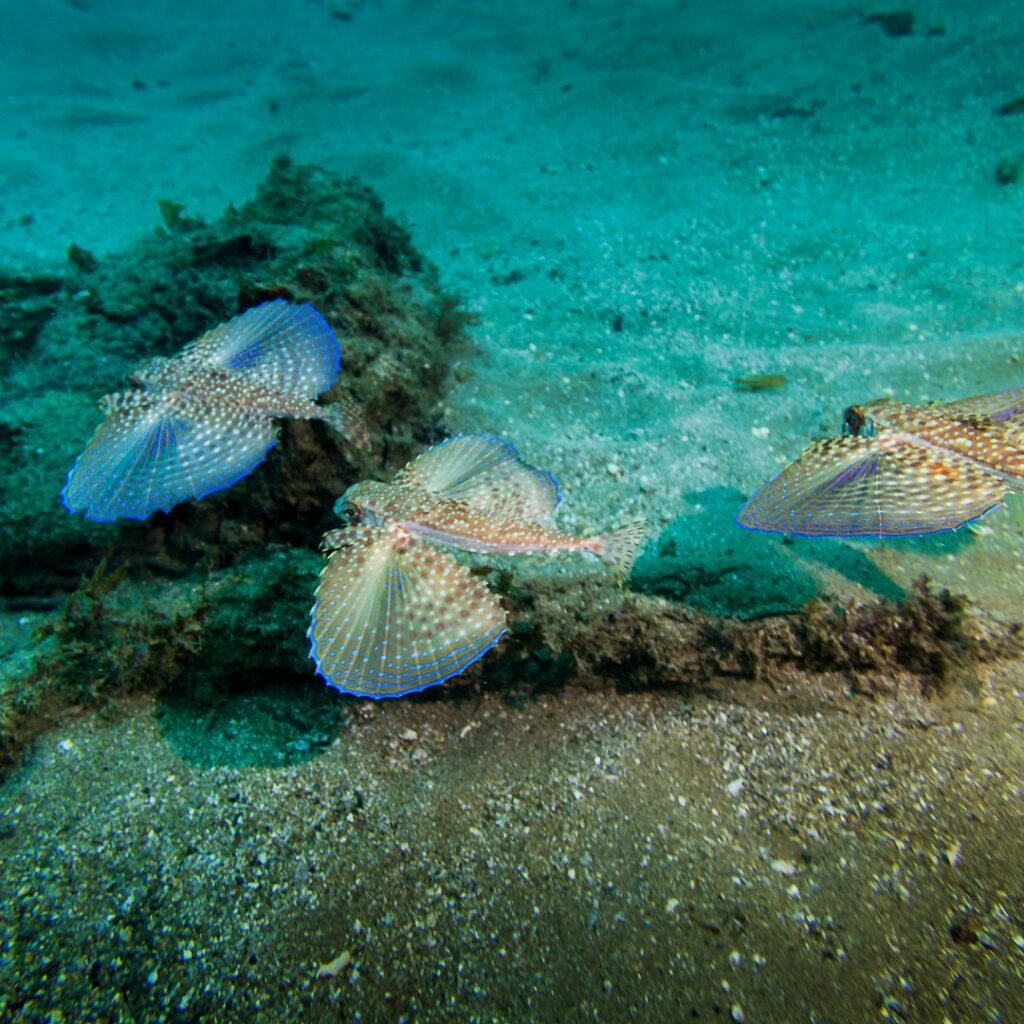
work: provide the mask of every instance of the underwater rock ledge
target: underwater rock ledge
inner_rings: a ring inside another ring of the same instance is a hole
[[[870,603],[810,601],[800,612],[748,620],[704,614],[660,598],[634,594],[613,595],[597,585],[539,584],[517,612],[503,660],[513,663],[527,659],[528,666],[495,665],[494,672],[533,681],[532,688],[545,688],[554,682],[628,691],[652,688],[712,692],[738,699],[796,688],[795,699],[805,702],[824,688],[833,697],[892,695],[902,689],[930,697],[946,698],[955,687],[974,688],[980,668],[1020,657],[1024,649],[1021,626],[998,621],[947,590],[934,591],[923,578],[903,601]]]
[[[125,251],[98,257],[72,244],[64,271],[33,276],[0,271],[0,363],[6,400],[0,415],[0,593],[10,608],[54,607],[56,594],[70,591],[105,556],[130,558],[133,566],[158,574],[181,573],[194,566],[226,567],[260,546],[282,542],[314,548],[331,519],[332,501],[354,480],[394,469],[439,435],[440,403],[452,364],[472,347],[464,327],[473,318],[438,285],[436,272],[414,247],[407,231],[385,213],[380,199],[362,182],[278,156],[253,198],[209,224],[186,214],[182,204],[166,199],[160,203],[165,226]],[[126,387],[126,375],[147,358],[172,354],[199,335],[251,305],[277,297],[313,304],[336,329],[342,344],[343,372],[324,402],[349,391],[364,405],[375,448],[369,453],[355,453],[320,424],[286,423],[264,466],[230,490],[140,522],[105,527],[66,514],[59,497],[68,472],[99,421],[98,399]]]
[[[481,687],[499,691],[510,703],[573,686],[629,692],[655,688],[685,694],[707,693],[731,701],[764,701],[797,707],[850,705],[869,698],[921,697],[941,701],[978,691],[984,674],[1022,655],[1024,640],[1020,627],[990,618],[947,591],[934,591],[922,580],[904,602],[830,606],[814,601],[799,613],[744,621],[703,614],[661,598],[626,593],[603,581],[532,575],[528,580],[490,571],[510,612],[510,631],[496,653],[476,662],[450,685],[406,699],[426,702],[474,698]],[[16,763],[27,743],[65,715],[96,706],[116,708],[118,699],[145,691],[212,708],[237,692],[290,687],[297,702],[332,702],[346,711],[363,702],[338,696],[313,675],[305,632],[312,590],[322,560],[318,552],[274,547],[203,579],[136,580],[123,568],[110,572],[102,565],[68,601],[60,615],[44,623],[30,659],[4,667],[10,683],[0,696],[0,773]]]

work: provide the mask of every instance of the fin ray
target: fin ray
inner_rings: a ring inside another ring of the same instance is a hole
[[[638,552],[648,534],[648,525],[646,521],[638,520],[621,525],[598,538],[600,543],[595,553],[603,562],[611,567],[620,580],[625,580],[630,574]]]
[[[247,475],[259,464],[276,441],[276,430],[271,419],[234,408],[222,413],[185,394],[130,392],[110,397],[109,412],[71,470],[61,497],[67,509],[95,520],[108,521],[121,518],[144,519],[157,510],[167,511],[182,501],[202,497],[225,488]]]
[[[996,423],[1024,419],[1024,388],[1014,388],[975,396],[940,405],[939,410],[944,414],[957,419],[970,419],[976,417],[987,418]]]
[[[474,508],[496,514],[510,515],[543,525],[552,525],[560,497],[557,483],[551,474],[531,467],[521,459],[513,445],[498,438],[485,435],[457,435],[432,447],[409,463],[394,479],[395,484],[420,487],[443,498],[458,500]]]
[[[201,336],[183,352],[181,358],[184,362],[198,367],[220,369],[240,379],[247,379],[280,392],[312,399],[330,387],[338,376],[341,363],[340,346],[332,330],[322,316],[310,305],[297,305],[278,299],[253,307]]]
[[[812,536],[882,536],[920,535],[956,529],[978,518],[999,505],[1006,491],[1005,481],[952,454],[942,453],[911,443],[895,444],[878,435],[871,437],[840,437],[817,442],[751,498],[739,515],[739,524],[754,530]]]

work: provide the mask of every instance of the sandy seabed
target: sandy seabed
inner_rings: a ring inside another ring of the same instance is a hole
[[[991,679],[980,699],[943,707],[913,698],[849,710],[753,700],[745,703],[573,691],[513,706],[492,695],[452,702],[365,704],[324,753],[303,765],[272,769],[200,767],[169,743],[160,708],[132,706],[115,722],[88,719],[47,735],[24,774],[6,785],[3,846],[5,901],[5,1013],[16,1019],[136,1020],[591,1021],[1012,1021],[1021,1013],[1021,679]]]

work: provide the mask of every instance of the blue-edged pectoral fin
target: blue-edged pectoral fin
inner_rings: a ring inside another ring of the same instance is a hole
[[[321,575],[309,631],[312,657],[328,684],[346,693],[376,698],[400,696],[438,684],[460,673],[497,643],[505,631],[506,615],[497,598],[450,555],[414,538],[394,524],[385,526],[360,526],[333,532],[330,544],[334,549]]]
[[[1000,504],[1007,488],[1005,480],[954,455],[881,433],[872,437],[847,436],[818,442],[752,497],[740,513],[738,522],[749,529],[808,536],[914,536],[956,529],[976,519]]]

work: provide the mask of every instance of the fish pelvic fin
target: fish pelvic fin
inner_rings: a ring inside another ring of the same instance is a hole
[[[648,534],[648,523],[642,519],[622,525],[595,539],[593,553],[603,562],[611,567],[619,581],[623,581],[629,577],[638,552]]]

